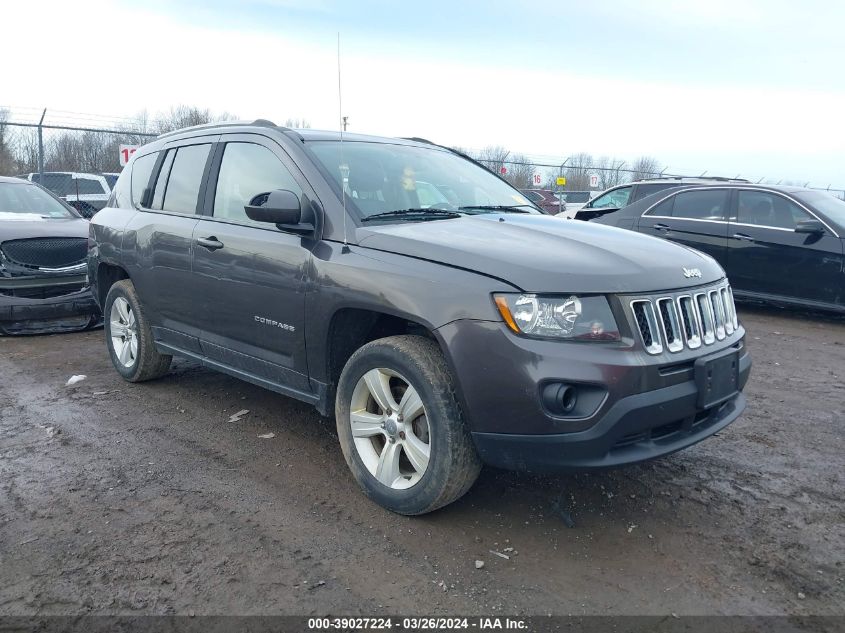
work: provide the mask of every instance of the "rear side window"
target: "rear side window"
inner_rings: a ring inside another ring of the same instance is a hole
[[[137,205],[141,205],[144,190],[148,185],[154,167],[158,156],[158,152],[154,152],[137,158],[132,162],[131,181],[131,195],[133,204]]]
[[[671,214],[673,217],[704,220],[724,220],[728,196],[728,190],[698,190],[679,193],[675,196]],[[658,215],[667,215],[665,212]]]
[[[75,189],[72,193],[76,194],[77,190],[80,195],[101,195],[106,193],[105,189],[101,181],[89,178],[78,178],[75,179]]]
[[[162,210],[178,213],[195,214],[203,175],[211,145],[207,144],[179,147],[175,154],[164,194]]]
[[[166,152],[165,157],[158,174],[154,190],[151,208],[161,210],[169,176],[176,153],[176,149],[171,149]]]
[[[638,185],[634,200],[638,200],[652,194],[670,187],[674,185],[666,183],[657,183],[655,184],[642,184]]]
[[[220,168],[214,202],[214,217],[252,223],[246,215],[244,207],[256,195],[280,189],[292,191],[300,197],[302,192],[289,171],[272,151],[263,146],[251,143],[232,142],[226,144]],[[173,168],[175,172],[182,149]],[[171,192],[168,187],[167,200]]]

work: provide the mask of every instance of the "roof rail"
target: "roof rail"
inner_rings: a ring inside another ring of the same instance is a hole
[[[745,183],[750,182],[749,180],[740,178],[734,178],[715,176],[659,176],[655,177],[646,178],[642,179],[651,181],[656,180],[675,180],[679,181],[694,180],[703,180],[705,181],[710,180],[720,182],[741,182]]]
[[[264,119],[257,119],[253,121],[238,120],[213,122],[191,126],[174,130],[160,134],[157,138],[159,139],[168,137],[185,132],[194,131],[219,127],[246,126],[273,127],[278,127],[283,130],[288,130],[288,128],[278,126],[271,121]]]
[[[407,140],[415,142],[423,143],[431,145],[437,145],[431,141],[430,140],[419,137],[399,137],[403,140]]]

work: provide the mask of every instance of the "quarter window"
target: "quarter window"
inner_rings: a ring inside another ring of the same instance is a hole
[[[162,209],[170,212],[190,214],[195,214],[203,175],[211,144],[201,144],[181,147],[176,150],[166,187]]]
[[[738,195],[737,223],[788,229],[794,229],[798,221],[811,219],[809,215],[797,205],[780,195],[762,191],[740,191]]]
[[[252,223],[246,215],[244,207],[252,198],[259,194],[281,189],[291,190],[300,197],[303,191],[296,183],[292,175],[273,152],[263,146],[250,143],[233,142],[226,144],[220,168],[214,202],[214,217]]]
[[[133,161],[131,175],[131,195],[133,204],[140,205],[142,200],[144,189],[148,186],[151,174],[156,162],[158,154],[157,152],[138,157]]]

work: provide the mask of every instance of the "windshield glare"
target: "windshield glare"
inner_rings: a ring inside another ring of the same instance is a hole
[[[382,213],[408,209],[429,209],[456,210],[461,207],[482,206],[513,206],[528,205],[520,210],[540,213],[522,194],[485,169],[444,149],[354,141],[344,142],[341,155],[341,143],[334,141],[315,141],[308,144],[321,165],[340,189],[344,171],[349,170],[346,188],[347,202],[362,218]],[[473,213],[485,212],[481,209],[469,211]]]
[[[77,216],[59,201],[37,186],[29,184],[5,183],[0,183],[0,219],[24,219],[30,219],[26,217],[32,215],[31,219],[54,218],[69,218]]]
[[[827,216],[830,220],[845,228],[845,201],[841,200],[826,192],[817,191],[815,192],[802,192],[796,195],[798,199],[816,209]]]

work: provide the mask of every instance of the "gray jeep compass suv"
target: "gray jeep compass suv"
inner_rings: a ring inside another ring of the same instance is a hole
[[[483,463],[509,468],[540,470],[614,467],[666,455],[700,441],[734,421],[745,407],[744,388],[751,364],[725,273],[710,256],[660,239],[590,223],[563,222],[542,213],[503,180],[461,154],[419,139],[395,139],[282,128],[265,121],[202,126],[170,133],[139,149],[117,182],[109,203],[90,223],[89,274],[105,316],[106,340],[114,367],[128,381],[145,381],[166,374],[173,354],[195,359],[204,365],[312,404],[324,415],[334,413],[342,452],[355,479],[369,496],[387,508],[403,514],[422,514],[454,501],[471,487]]]

